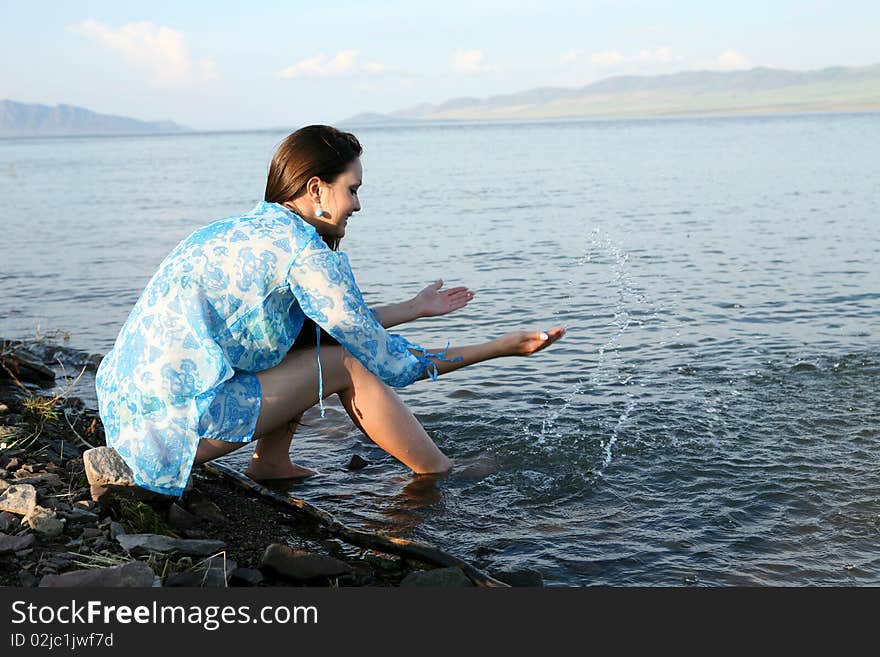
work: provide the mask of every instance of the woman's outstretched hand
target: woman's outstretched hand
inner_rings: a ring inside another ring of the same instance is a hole
[[[474,293],[466,287],[457,287],[440,291],[444,281],[438,280],[421,290],[413,300],[418,317],[441,316],[463,307],[474,298]]]
[[[557,327],[545,332],[525,331],[518,331],[506,334],[497,339],[498,347],[503,356],[528,356],[546,348],[564,336],[565,332],[565,327]]]

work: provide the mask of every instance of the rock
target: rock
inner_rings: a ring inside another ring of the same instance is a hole
[[[358,455],[353,455],[350,460],[346,467],[349,470],[353,471],[362,469],[371,463]]]
[[[492,571],[489,573],[492,577],[501,581],[513,587],[544,587],[543,577],[539,571],[532,569],[517,569],[519,570],[501,571]]]
[[[8,376],[6,368],[10,369],[20,381],[42,384],[54,382],[55,378],[54,372],[34,356],[23,349],[20,349],[4,355],[3,360],[6,367],[0,369],[0,377],[4,377]]]
[[[97,538],[103,535],[102,530],[96,527],[87,527],[82,530],[81,537],[85,540],[90,539]]]
[[[61,487],[65,484],[56,473],[47,473],[34,476],[22,470],[15,472],[16,481],[16,485],[23,484],[28,484],[36,486],[48,486],[54,488]]]
[[[201,539],[177,539],[167,536],[151,534],[124,534],[117,537],[118,542],[126,550],[135,555],[156,552],[163,554],[175,554],[204,557],[212,555],[224,549],[225,545],[222,541]]]
[[[112,540],[116,540],[122,535],[126,534],[124,527],[119,523],[115,521],[111,521],[109,524],[109,529],[110,537]]]
[[[152,587],[155,575],[151,568],[144,562],[133,561],[121,565],[106,568],[79,570],[61,574],[44,576],[39,583],[39,587]]]
[[[115,449],[104,446],[86,450],[83,455],[83,461],[87,478],[91,486],[135,486],[132,471]]]
[[[0,479],[0,491],[2,491],[8,488],[11,484],[10,484],[5,480],[4,479]]]
[[[397,560],[384,557],[374,554],[365,554],[364,560],[378,570],[387,571],[395,571],[400,569],[400,562]]]
[[[54,511],[37,506],[33,511],[24,518],[24,523],[44,538],[53,538],[58,536],[63,532],[64,526],[64,522],[58,519]]]
[[[99,516],[94,512],[86,510],[81,507],[76,507],[66,512],[61,512],[61,515],[72,522],[82,522],[87,521],[89,522],[97,520]]]
[[[34,575],[28,571],[23,569],[18,573],[19,582],[21,587],[35,587],[39,584],[39,579]]]
[[[175,502],[169,509],[167,518],[168,524],[172,529],[182,530],[191,529],[197,527],[200,523],[198,518],[184,509]]]
[[[197,528],[182,530],[183,535],[187,538],[192,539],[205,539],[209,537],[209,535],[204,529]]]
[[[230,573],[228,581],[229,586],[236,587],[247,587],[258,586],[265,580],[262,572],[256,569],[248,568],[236,568]]]
[[[470,587],[474,586],[473,582],[468,578],[460,568],[456,567],[447,567],[424,571],[416,571],[409,574],[401,581],[400,586],[447,587]]]
[[[2,403],[0,403],[0,415],[5,414],[9,412],[9,408],[6,404]]]
[[[0,511],[5,511],[25,516],[31,513],[36,506],[37,492],[33,485],[27,484],[16,484],[8,487],[0,496]]]
[[[59,554],[52,557],[47,561],[57,569],[65,569],[70,567],[73,563],[69,559]]]
[[[7,470],[10,472],[17,470],[22,464],[22,460],[17,457],[10,457],[3,466]]]
[[[164,583],[164,587],[168,588],[177,587],[202,587],[203,574],[188,570],[186,571],[172,573],[167,576]]]
[[[295,550],[285,545],[276,543],[268,546],[261,560],[260,569],[285,579],[302,582],[323,578],[334,577],[352,572],[351,566],[334,558],[301,550]]]
[[[98,353],[94,353],[89,355],[86,359],[85,364],[86,369],[96,372],[104,356]]]
[[[227,586],[228,578],[231,572],[237,569],[237,563],[232,559],[226,558],[225,555],[217,555],[207,560],[202,566],[200,573],[203,578],[202,586],[207,587],[216,587],[221,588]]]
[[[238,567],[235,561],[230,559],[225,559],[223,555],[217,555],[188,570],[172,574],[167,577],[165,583],[165,587],[193,587],[222,588],[227,586],[227,578],[230,572]]]
[[[16,536],[11,536],[4,533],[0,533],[0,555],[22,551],[32,546],[35,541],[34,535],[30,533]]]
[[[6,532],[17,528],[19,521],[18,517],[13,514],[3,511],[5,512],[0,513],[0,532]]]
[[[192,489],[184,498],[184,507],[186,511],[201,519],[209,522],[222,523],[226,523],[228,519],[218,506],[209,498],[198,490]]]

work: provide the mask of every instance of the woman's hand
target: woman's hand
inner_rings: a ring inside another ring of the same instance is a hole
[[[474,297],[474,293],[465,287],[457,287],[441,291],[443,281],[439,280],[426,287],[416,295],[413,300],[416,311],[418,317],[427,317],[444,315],[465,306]]]
[[[564,336],[565,332],[565,327],[557,327],[546,332],[518,331],[506,334],[495,341],[501,356],[529,356],[549,346]]]

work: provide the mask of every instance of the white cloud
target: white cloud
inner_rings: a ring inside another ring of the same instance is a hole
[[[457,50],[453,53],[452,60],[452,67],[454,71],[461,73],[481,73],[498,71],[497,66],[489,65],[484,63],[485,55],[485,51],[478,49],[470,50]]]
[[[69,27],[70,31],[89,38],[105,48],[121,55],[124,61],[148,71],[154,83],[160,86],[174,86],[200,81],[219,79],[215,61],[206,58],[194,61],[190,56],[185,37],[181,32],[165,26],[159,26],[147,21],[126,23],[117,29],[92,19],[87,19]]]
[[[731,49],[727,49],[713,61],[714,68],[719,68],[725,70],[745,69],[752,68],[753,65],[749,59],[743,55]]]
[[[338,77],[357,74],[379,75],[390,71],[389,67],[377,62],[359,62],[359,55],[357,50],[342,50],[329,60],[323,52],[278,71],[277,76],[283,79],[289,79],[301,77],[310,77],[317,78]]]

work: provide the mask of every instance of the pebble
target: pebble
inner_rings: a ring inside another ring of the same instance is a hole
[[[353,455],[350,460],[346,467],[349,471],[354,471],[362,469],[371,463],[370,462],[358,455]]]
[[[81,538],[86,539],[96,538],[102,536],[103,534],[102,530],[96,527],[87,527],[83,529],[81,534]]]
[[[19,521],[18,517],[13,514],[3,511],[5,512],[0,513],[0,532],[6,532],[14,529],[18,527]]]
[[[31,513],[36,506],[37,496],[37,492],[33,485],[27,484],[10,485],[0,496],[0,511],[5,511],[25,516]]]
[[[26,570],[21,570],[18,575],[20,586],[28,588],[35,587],[39,584],[39,579],[33,574]]]
[[[29,548],[34,544],[35,540],[34,535],[29,533],[18,536],[11,536],[4,533],[0,533],[0,554],[19,553]]]
[[[24,522],[32,529],[45,538],[54,538],[58,536],[63,532],[64,526],[64,522],[56,517],[55,511],[36,506],[33,511],[24,518]]]

